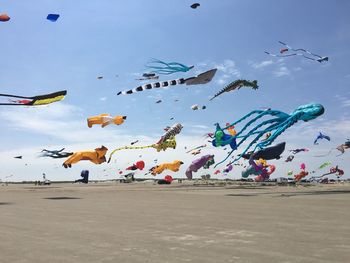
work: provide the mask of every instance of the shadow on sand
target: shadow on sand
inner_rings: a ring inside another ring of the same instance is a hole
[[[47,197],[42,199],[55,200],[69,200],[80,199],[82,198],[74,197],[69,197],[64,196],[60,197]]]
[[[0,206],[3,205],[10,205],[14,203],[9,202],[0,202]]]

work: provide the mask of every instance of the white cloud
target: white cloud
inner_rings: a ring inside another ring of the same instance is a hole
[[[287,67],[283,66],[280,66],[277,70],[273,71],[273,73],[276,77],[280,77],[290,75],[290,71]]]
[[[253,62],[252,67],[256,69],[263,68],[272,64],[273,64],[273,61],[271,60],[267,60],[263,61],[259,63],[254,63]]]
[[[240,71],[238,70],[234,61],[229,59],[226,59],[223,63],[219,64],[218,63],[215,67],[220,71],[224,73],[225,73],[226,76],[234,76],[239,78],[241,75]]]

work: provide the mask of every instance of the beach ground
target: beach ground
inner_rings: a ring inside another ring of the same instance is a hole
[[[261,263],[282,262],[350,262],[350,184],[317,185],[311,186],[266,186],[260,184],[204,185],[194,185],[190,183],[176,183],[169,185],[157,185],[151,182],[140,182],[129,184],[110,182],[85,185],[69,184],[53,184],[49,186],[17,185],[0,186],[0,262],[181,262],[257,262]]]

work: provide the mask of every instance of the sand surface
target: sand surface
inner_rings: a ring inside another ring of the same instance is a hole
[[[343,184],[312,186],[263,186],[254,184],[217,186],[197,186],[175,183],[168,186],[142,182],[133,184],[103,183],[85,185],[55,184],[48,186],[14,185],[0,186],[0,262],[178,262],[309,262],[350,262],[350,185]]]

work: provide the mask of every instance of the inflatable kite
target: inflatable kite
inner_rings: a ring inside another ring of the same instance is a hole
[[[90,128],[94,125],[96,124],[101,125],[102,128],[110,124],[122,125],[120,124],[124,123],[124,120],[126,120],[127,116],[117,116],[113,117],[108,114],[99,114],[101,115],[89,117],[87,120],[88,127]]]
[[[174,172],[180,171],[179,170],[180,166],[184,163],[183,162],[178,160],[176,160],[171,163],[164,163],[151,168],[150,170],[151,174],[155,176],[155,175],[160,174],[165,170],[170,170]]]
[[[319,166],[318,169],[322,169],[332,164],[330,163],[332,162],[325,162]]]
[[[189,85],[194,85],[205,84],[211,81],[214,76],[215,76],[217,69],[213,69],[206,72],[199,74],[198,76],[185,79],[183,78],[167,81],[158,82],[146,84],[135,88],[130,90],[121,91],[116,94],[118,95],[122,95],[133,94],[133,93],[152,89],[161,88],[184,84]]]
[[[243,87],[250,87],[255,90],[258,89],[257,81],[256,80],[252,81],[243,80],[239,79],[239,80],[234,81],[229,84],[226,86],[220,91],[213,96],[210,100],[210,101],[224,93],[227,92],[233,91],[237,89],[238,90]]]
[[[233,168],[233,167],[230,163],[223,171],[223,173],[227,173],[231,171]]]
[[[309,174],[306,170],[306,167],[304,163],[303,163],[301,164],[300,165],[300,169],[301,169],[300,173],[299,173],[295,175],[294,174],[294,179],[297,183],[298,182],[303,178],[305,177]]]
[[[350,148],[350,140],[347,140],[345,143],[338,146],[337,147],[336,149],[340,151],[342,153],[339,155],[344,154],[345,150]]]
[[[48,14],[47,19],[48,20],[52,22],[56,22],[60,15],[58,14]]]
[[[254,144],[255,146],[253,152],[257,150],[262,150],[274,142],[274,140],[288,128],[300,120],[307,122],[316,118],[324,113],[324,107],[320,104],[309,104],[300,106],[290,114],[285,113],[277,110],[254,110],[237,121],[231,124],[231,126],[240,123],[256,113],[258,115],[252,119],[234,136],[229,135],[224,132],[228,127],[222,128],[217,122],[216,129],[212,143],[213,147],[223,147],[230,144],[231,151],[224,160],[217,164],[216,166],[227,160],[228,157],[244,142],[251,136],[255,136],[255,137],[242,152],[240,156],[233,161],[234,162],[241,158]],[[268,115],[274,116],[272,117],[274,118],[263,121],[244,134],[244,132],[250,126],[261,118]],[[266,132],[270,132],[273,134],[265,141],[257,143],[257,142]],[[237,144],[236,139],[241,139]],[[265,129],[261,127],[268,125]]]
[[[162,74],[166,74],[166,75],[175,73],[180,72],[186,72],[192,69],[195,66],[191,66],[189,67],[183,64],[176,62],[171,62],[167,63],[159,60],[155,60],[145,65],[150,69],[151,69],[153,73]]]
[[[265,53],[271,56],[276,57],[285,57],[298,56],[302,56],[307,59],[319,62],[321,63],[329,60],[330,59],[326,56],[323,57],[319,55],[313,53],[305,49],[301,48],[295,49],[291,47],[285,43],[280,41],[277,41],[281,44],[285,46],[285,48],[282,48],[280,51],[280,55],[273,54],[269,52],[265,51]],[[289,51],[293,51],[295,53],[287,54],[283,54],[286,53]]]
[[[266,160],[262,159],[255,161],[251,158],[249,161],[250,166],[248,166],[246,170],[242,171],[242,178],[246,178],[250,175],[257,175],[257,177],[255,177],[255,181],[259,182],[266,181],[269,179],[271,174],[275,171],[275,167],[274,165],[270,165],[266,163]]]
[[[294,149],[289,151],[293,153],[291,154],[296,154],[300,152],[308,152],[309,150],[305,148],[297,148],[299,149]]]
[[[215,161],[214,160],[214,155],[207,155],[203,156],[198,159],[194,160],[191,164],[186,170],[186,177],[191,180],[193,177],[193,172],[197,172],[200,168],[208,169]]]
[[[160,144],[165,141],[171,138],[172,137],[174,137],[180,133],[183,127],[180,123],[176,123],[171,127],[166,130],[165,134],[162,135],[160,139],[157,143],[158,144]]]
[[[338,173],[337,176],[338,177],[342,176],[343,174],[344,176],[344,172],[343,170],[338,168],[338,165],[335,167],[330,168],[330,172],[322,175],[321,174],[320,178],[323,177],[327,175]]]
[[[320,131],[319,134],[314,141],[314,144],[317,145],[318,144],[318,140],[325,139],[329,141],[330,141],[330,137],[321,133]]]
[[[50,157],[55,159],[60,158],[66,158],[72,155],[74,153],[72,152],[64,152],[62,151],[66,148],[63,148],[59,150],[48,150],[44,149],[41,151],[42,153],[40,157]]]
[[[144,160],[143,162],[142,160],[137,162],[131,166],[127,167],[126,170],[138,170],[136,169],[140,170],[143,170],[145,166]]]
[[[294,155],[289,155],[285,161],[286,162],[290,162],[294,159]]]
[[[106,162],[106,158],[105,156],[108,150],[109,149],[104,146],[99,147],[101,148],[97,148],[93,151],[88,151],[76,152],[71,155],[62,165],[66,168],[71,167],[71,165],[78,162],[82,160],[88,160],[96,164],[100,164]]]
[[[130,149],[137,149],[154,148],[158,151],[156,152],[164,151],[169,148],[175,149],[176,147],[176,143],[175,136],[180,133],[183,127],[180,123],[176,123],[178,124],[175,124],[166,131],[161,137],[158,142],[150,145],[142,146],[126,146],[118,148],[112,151],[109,157],[108,162],[109,163],[114,153],[121,150]]]
[[[12,105],[19,106],[33,106],[44,105],[63,100],[67,93],[66,89],[63,91],[56,92],[49,94],[41,95],[30,97],[19,96],[15,95],[5,94],[0,94],[0,97],[12,98],[14,99],[8,99],[8,101],[6,102],[0,102],[0,105],[4,105],[8,106]]]
[[[0,14],[0,22],[6,22],[10,20],[10,18],[5,12],[4,14]]]
[[[280,159],[280,155],[284,152],[285,148],[285,141],[274,146],[271,146],[258,151],[254,153],[247,153],[241,156],[245,159],[250,159],[252,158],[254,160],[263,159],[265,160]]]

